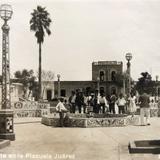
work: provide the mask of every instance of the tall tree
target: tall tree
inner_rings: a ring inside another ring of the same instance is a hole
[[[32,13],[31,14],[32,18],[31,16],[30,25],[30,30],[35,32],[35,37],[37,38],[37,42],[39,46],[39,99],[41,98],[42,86],[41,78],[42,66],[41,61],[42,57],[41,52],[42,43],[44,42],[45,33],[47,33],[49,36],[51,33],[49,26],[50,27],[51,20],[49,16],[50,16],[50,15],[45,8],[46,7],[37,6],[37,9],[34,9]]]

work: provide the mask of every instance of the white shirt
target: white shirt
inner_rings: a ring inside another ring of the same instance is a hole
[[[117,103],[118,106],[124,106],[126,104],[126,100],[123,98],[118,98]]]
[[[75,103],[76,97],[76,95],[74,95],[71,100],[71,103]]]
[[[67,110],[62,102],[59,102],[56,107],[56,110],[60,112],[65,111],[66,110],[67,112]]]
[[[102,96],[98,97],[98,104],[105,104],[106,107],[108,103],[107,102],[107,101],[105,97],[100,97]]]

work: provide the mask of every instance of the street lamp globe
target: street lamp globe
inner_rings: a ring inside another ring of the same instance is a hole
[[[60,79],[60,74],[59,75],[58,73],[57,78]]]
[[[132,58],[132,54],[130,53],[126,53],[126,57],[125,55],[127,61],[130,61]]]
[[[10,19],[11,19],[13,13],[11,5],[6,4],[2,4],[0,7],[0,17],[5,21],[9,20]]]

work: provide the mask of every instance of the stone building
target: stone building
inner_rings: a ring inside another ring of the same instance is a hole
[[[93,92],[98,88],[96,88],[97,86],[96,82],[92,81],[60,81],[60,96],[65,97],[69,97],[71,95],[71,91],[76,91],[78,89],[84,92],[90,91]],[[55,92],[55,97],[58,96],[58,82],[56,81],[54,82]]]
[[[99,61],[97,62],[93,62],[92,65],[92,80],[90,81],[60,81],[60,96],[67,97],[68,97],[71,95],[71,91],[79,89],[86,93],[87,92],[94,92],[97,90],[98,90],[105,93],[105,95],[109,95],[113,93],[118,94],[121,92],[123,92],[123,83],[120,83],[120,78],[123,72],[123,64],[122,62],[112,61]],[[55,81],[54,83],[55,93],[54,93],[56,97],[58,94],[58,81]]]
[[[98,62],[93,62],[92,65],[92,81],[99,81],[99,88],[100,92],[103,92],[107,94],[112,94],[112,93],[116,94],[120,92],[121,92],[122,86],[120,87],[118,82],[120,77],[117,77],[121,75],[122,75],[123,69],[123,64],[122,62],[112,61],[100,61]]]

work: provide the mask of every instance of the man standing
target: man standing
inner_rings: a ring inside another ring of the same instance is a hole
[[[108,103],[103,93],[101,93],[99,98],[98,99],[100,109],[101,113],[103,113],[104,115],[105,111],[105,107],[109,106],[108,105]]]
[[[76,107],[75,101],[76,99],[76,95],[74,91],[72,91],[71,96],[69,98],[70,109],[70,113],[75,113]]]
[[[76,101],[76,106],[78,106],[79,113],[81,113],[82,107],[84,104],[84,100],[83,93],[82,92],[78,92],[76,96],[75,103]]]
[[[125,114],[125,108],[126,102],[125,97],[124,99],[122,92],[119,96],[118,101],[117,99],[118,110],[119,114]]]
[[[150,104],[149,95],[148,97],[147,93],[144,92],[139,98],[140,108],[140,113],[141,125],[143,126],[147,124],[148,125],[150,125],[150,109],[149,102]],[[144,116],[146,116],[146,123],[144,123]]]
[[[115,94],[112,94],[110,98],[109,108],[109,112],[115,114],[115,106],[116,98]]]

